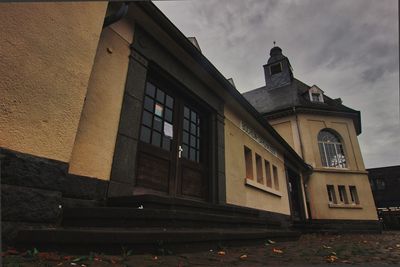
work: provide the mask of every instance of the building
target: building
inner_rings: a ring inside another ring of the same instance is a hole
[[[263,66],[265,75],[265,86],[244,93],[245,97],[258,111],[307,163],[313,167],[313,172],[304,182],[304,190],[306,195],[309,218],[315,221],[355,220],[361,222],[377,220],[374,202],[370,187],[366,182],[368,178],[364,165],[357,138],[361,131],[361,123],[360,112],[343,105],[341,99],[331,99],[317,85],[309,86],[294,77],[292,68],[289,59],[283,55],[281,47],[272,47],[267,64]]]
[[[400,197],[397,190],[400,186],[400,166],[399,165],[393,166],[382,167],[367,169],[370,183],[376,206],[378,210],[378,214],[379,218],[383,220],[383,224],[385,228],[392,229],[400,229]]]
[[[370,231],[380,231],[368,183],[361,181],[366,175],[359,150],[354,127],[360,132],[359,113],[351,111],[341,118],[337,131],[342,133],[343,127],[350,127],[349,135],[342,134],[346,155],[338,160],[338,165],[347,167],[327,171],[311,159],[313,153],[304,147],[303,155],[292,140],[269,117],[265,118],[236,89],[202,54],[196,40],[186,38],[151,2],[113,3],[12,3],[2,5],[0,9],[3,41],[0,51],[1,94],[3,98],[0,128],[3,238],[13,242],[80,244],[108,243],[121,244],[157,243],[161,239],[167,243],[186,242],[276,238],[295,238],[299,234],[291,228],[294,222],[301,223],[314,219],[333,220],[339,224],[351,220]],[[326,186],[341,187],[342,204],[331,193],[333,203],[328,203],[328,193],[322,193]],[[351,192],[355,200],[352,204],[346,192]],[[350,138],[354,146],[346,145]]]

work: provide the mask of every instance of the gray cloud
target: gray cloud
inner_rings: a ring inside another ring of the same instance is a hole
[[[233,77],[239,91],[244,92],[262,86],[264,82],[262,65],[266,63],[274,40],[282,48],[285,55],[289,57],[296,77],[310,85],[316,84],[331,97],[341,97],[345,105],[361,111],[362,117],[363,133],[358,137],[366,166],[373,167],[400,164],[399,75],[398,12],[397,1],[389,0],[337,0],[333,1],[299,0],[204,0],[202,1],[161,1],[156,4],[186,36],[196,36],[204,54],[226,77]]]

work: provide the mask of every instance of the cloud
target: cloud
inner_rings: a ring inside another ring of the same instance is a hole
[[[264,76],[262,67],[269,57],[269,52],[274,40],[283,49],[283,53],[290,59],[295,77],[311,85],[316,84],[333,98],[341,97],[345,105],[361,111],[362,117],[363,132],[359,137],[362,152],[367,167],[374,167],[392,164],[400,164],[400,147],[399,90],[399,57],[397,1],[387,0],[338,0],[332,1],[298,0],[205,0],[203,1],[161,1],[155,3],[186,36],[196,36],[204,54],[227,78],[232,76],[239,91],[244,92],[264,85]]]

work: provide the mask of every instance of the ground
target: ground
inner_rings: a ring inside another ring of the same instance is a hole
[[[169,255],[156,254],[136,255],[131,251],[124,249],[119,255],[110,255],[98,253],[92,253],[88,255],[70,255],[59,252],[43,252],[33,248],[26,252],[20,252],[10,248],[2,253],[3,266],[13,267],[34,266],[42,267],[53,266],[73,266],[82,267],[91,266],[95,267],[110,266],[120,267],[153,266],[234,266],[271,266],[294,265],[318,265],[322,264],[333,265],[353,264],[362,265],[390,264],[400,265],[400,232],[385,232],[381,235],[375,234],[359,235],[355,234],[335,235],[327,235],[305,234],[298,241],[286,242],[276,242],[272,240],[266,240],[264,244],[204,250],[200,252],[182,253],[175,254],[167,250]]]

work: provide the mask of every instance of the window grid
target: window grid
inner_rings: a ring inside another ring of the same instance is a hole
[[[182,141],[183,147],[183,157],[200,163],[200,144],[201,140],[200,131],[200,124],[201,122],[198,113],[186,106],[184,106],[183,130],[183,137]]]
[[[162,90],[151,83],[147,81],[146,86],[143,107],[140,134],[140,141],[151,144],[169,151],[171,150],[171,142],[173,138],[173,109],[174,99]]]
[[[319,133],[318,138],[318,142],[321,158],[322,164],[324,167],[343,168],[347,167],[343,146],[338,137],[329,131],[324,130]]]

